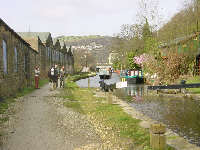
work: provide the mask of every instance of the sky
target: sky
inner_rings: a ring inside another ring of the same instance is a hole
[[[75,35],[73,36],[88,35],[107,35],[111,36],[115,34],[120,32],[120,26],[123,24],[132,24],[136,23],[137,19],[137,14],[141,12],[139,12],[139,5],[141,0],[5,0],[1,2],[0,9],[0,18],[4,20],[9,26],[17,32],[51,32],[54,37],[63,35],[68,36]],[[158,0],[159,10],[161,16],[163,21],[166,22],[176,13],[181,9],[183,5],[185,0]]]

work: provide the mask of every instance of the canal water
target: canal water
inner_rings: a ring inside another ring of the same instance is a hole
[[[144,92],[147,91],[141,86],[132,85],[130,89],[130,87],[122,89],[118,89],[116,93],[118,97],[122,99],[127,101],[129,104],[131,106],[140,112],[147,116],[148,116],[153,119],[163,123],[167,125],[167,128],[171,129],[173,131],[186,139],[191,143],[195,144],[200,147],[200,100],[195,100],[187,98],[182,98],[162,97],[144,96]]]
[[[130,106],[131,106],[145,115],[150,117],[151,118],[160,122],[162,122],[167,125],[167,127],[171,129],[173,131],[186,139],[191,143],[195,144],[200,147],[200,100],[195,100],[187,98],[174,98],[170,97],[146,96],[146,94],[147,90],[146,90],[144,85],[128,85],[128,87],[127,88],[117,89],[115,93],[119,98],[128,102]],[[97,76],[90,78],[91,87],[99,87],[99,83],[100,79],[99,80],[98,74]],[[113,74],[112,78],[106,82],[110,83],[119,82],[120,80],[117,74]],[[81,87],[87,87],[88,79],[84,79],[76,82]]]
[[[96,76],[92,77],[89,78],[90,82],[90,87],[94,87],[96,88],[100,86],[99,83],[99,81],[101,81],[98,74]],[[103,81],[108,84],[112,84],[120,81],[120,80],[119,76],[115,73],[112,73],[112,75],[111,79],[105,80]],[[76,82],[78,86],[84,88],[84,87],[88,87],[88,78],[86,79],[82,79]]]

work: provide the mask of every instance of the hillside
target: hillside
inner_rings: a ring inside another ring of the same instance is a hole
[[[165,24],[159,31],[159,33],[158,35],[160,40],[163,41],[169,41],[174,39],[177,38],[186,36],[196,32],[200,30],[200,9],[200,2],[198,1],[192,0],[191,2],[187,4],[184,8],[172,17],[170,21]]]
[[[78,46],[89,45],[94,42],[97,44],[102,45],[108,47],[110,45],[112,37],[106,36],[94,35],[91,35],[87,36],[60,36],[53,39],[59,39],[59,40],[62,44],[64,41],[67,46],[73,45],[71,46]]]
[[[87,62],[90,67],[93,66],[95,66],[95,64],[103,64],[108,63],[108,59],[111,45],[112,41],[111,43],[113,37],[96,35],[91,35],[87,36],[61,36],[54,38],[54,41],[59,40],[62,46],[65,44],[63,43],[65,43],[67,47],[72,46],[75,60],[75,68],[82,68],[85,64],[86,59],[82,57],[86,55],[87,55]]]

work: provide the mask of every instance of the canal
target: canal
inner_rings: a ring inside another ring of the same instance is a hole
[[[128,85],[128,87],[127,88],[117,89],[114,94],[120,98],[121,99],[128,102],[129,105],[145,115],[148,116],[153,119],[163,123],[166,124],[167,128],[171,129],[173,131],[186,139],[191,143],[195,144],[200,147],[200,100],[196,100],[182,97],[176,98],[178,97],[165,97],[153,96],[149,96],[146,94],[147,92],[144,85]],[[90,78],[90,83],[91,87],[99,87],[99,83],[100,79],[99,79],[98,75]],[[117,74],[113,74],[111,79],[104,82],[111,83],[113,83],[121,81],[120,80]],[[81,87],[87,87],[88,79],[85,79],[77,81],[77,84]]]

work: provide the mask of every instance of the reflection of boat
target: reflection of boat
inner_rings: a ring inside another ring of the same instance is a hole
[[[144,86],[142,85],[131,85],[129,84],[127,88],[125,88],[126,93],[131,96],[132,96],[133,100],[140,101],[144,100],[143,99],[144,90]]]
[[[129,84],[127,88],[125,88],[126,93],[131,96],[143,96],[144,90],[144,86],[142,85],[131,85]]]
[[[129,71],[123,71],[120,73],[120,77],[125,79],[126,80],[128,84],[143,84],[144,83],[144,79],[143,75],[142,70],[133,70]]]

